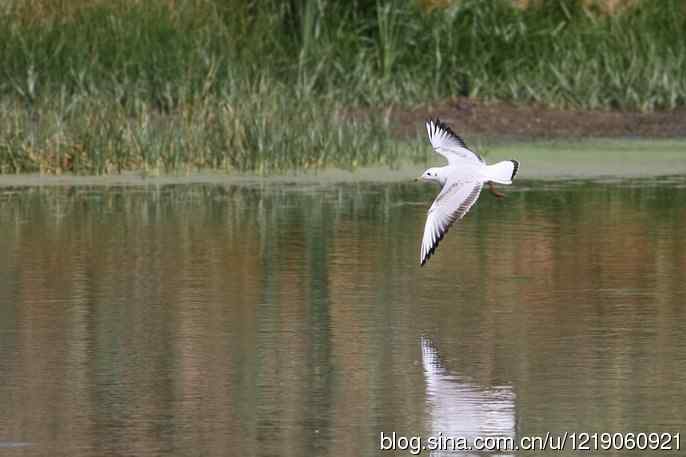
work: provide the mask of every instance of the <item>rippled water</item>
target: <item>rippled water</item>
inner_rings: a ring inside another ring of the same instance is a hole
[[[381,433],[414,436],[514,437],[569,432],[684,432],[686,405],[686,184],[685,178],[608,182],[518,182],[501,202],[484,193],[472,212],[451,230],[425,268],[418,267],[419,245],[425,213],[436,189],[416,184],[264,185],[173,185],[153,187],[55,187],[0,190],[0,391],[0,455],[88,456],[93,455],[308,456],[409,455],[409,451],[379,451]]]

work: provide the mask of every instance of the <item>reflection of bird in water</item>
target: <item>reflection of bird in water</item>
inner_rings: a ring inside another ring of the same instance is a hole
[[[443,366],[436,348],[430,339],[421,337],[422,359],[426,386],[427,434],[434,437],[441,435],[445,437],[464,437],[472,446],[476,437],[515,438],[515,395],[510,386],[503,386],[486,388],[470,383],[451,373]],[[433,451],[431,455],[435,456],[446,455],[509,455],[496,452]]]
[[[508,160],[489,165],[477,154],[468,148],[462,139],[445,124],[438,119],[427,121],[426,126],[430,142],[434,150],[448,159],[448,166],[429,168],[417,179],[435,182],[441,185],[441,190],[428,211],[420,253],[420,264],[423,265],[433,253],[453,222],[462,218],[476,202],[484,183],[488,183],[490,192],[500,199],[505,196],[496,190],[493,183],[511,184],[519,169],[519,163],[515,160]]]

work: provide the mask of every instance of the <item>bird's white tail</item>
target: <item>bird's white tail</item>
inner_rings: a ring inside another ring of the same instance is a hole
[[[484,174],[488,179],[490,181],[503,184],[510,184],[517,174],[519,167],[519,162],[515,160],[506,160],[487,166]]]

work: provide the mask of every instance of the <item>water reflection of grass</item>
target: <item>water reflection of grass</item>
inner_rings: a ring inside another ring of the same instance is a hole
[[[521,11],[508,1],[463,1],[453,10],[422,11],[412,2],[360,2],[357,11],[330,1],[276,2],[210,1],[90,2],[32,2],[9,1],[0,11],[0,58],[3,63],[3,80],[0,84],[0,173],[28,172],[102,174],[138,169],[150,174],[201,169],[268,172],[276,170],[394,162],[397,154],[395,143],[389,141],[387,119],[382,110],[360,117],[367,107],[407,105],[458,94],[518,102],[538,102],[554,106],[598,108],[670,109],[684,104],[684,40],[678,40],[686,20],[683,4],[676,0],[643,3],[609,16],[553,0]]]
[[[6,333],[7,344],[26,363],[8,363],[8,378],[26,379],[39,397],[26,403],[34,409],[55,399],[81,399],[78,408],[99,406],[100,396],[87,394],[86,383],[66,383],[81,395],[65,395],[53,384],[25,374],[44,370],[46,350],[69,347],[69,364],[51,364],[59,381],[98,367],[104,389],[120,389],[125,407],[168,415],[165,391],[171,366],[179,375],[168,389],[185,399],[175,414],[198,424],[197,411],[242,430],[242,424],[273,424],[275,416],[296,445],[312,441],[307,425],[313,416],[322,434],[349,444],[351,455],[367,442],[353,433],[358,426],[373,430],[407,416],[409,430],[421,430],[423,389],[418,336],[428,329],[442,345],[447,368],[487,389],[509,383],[516,386],[517,406],[524,429],[538,431],[553,423],[609,429],[683,423],[683,410],[668,407],[683,389],[683,288],[686,272],[686,247],[682,235],[686,214],[681,208],[685,190],[647,181],[622,184],[574,183],[541,184],[531,191],[511,193],[506,204],[487,197],[450,233],[429,269],[418,269],[417,248],[426,208],[398,203],[431,200],[433,189],[408,184],[335,186],[306,191],[296,186],[161,186],[148,189],[38,188],[0,194],[0,250],[9,254],[0,267],[1,289],[6,323],[20,330]],[[127,384],[110,387],[113,367],[125,369]],[[153,385],[158,396],[140,396],[141,385]],[[656,401],[661,408],[660,417],[644,414]],[[122,419],[133,428],[139,416],[131,414]],[[227,402],[233,407],[227,419],[221,416]],[[617,403],[642,412],[633,415]],[[227,446],[215,442],[220,456]],[[56,209],[67,217],[53,218]]]

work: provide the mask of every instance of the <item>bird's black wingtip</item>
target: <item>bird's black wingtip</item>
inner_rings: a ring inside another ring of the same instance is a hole
[[[454,131],[449,125],[442,121],[437,117],[433,118],[435,119],[430,119],[426,122],[432,122],[434,131],[442,131],[452,138],[457,141],[460,146],[467,148],[467,146],[463,138]]]
[[[511,177],[511,182],[515,178],[518,172],[520,164],[519,165],[519,161],[513,159],[509,160],[512,162],[514,167],[513,170]]]

